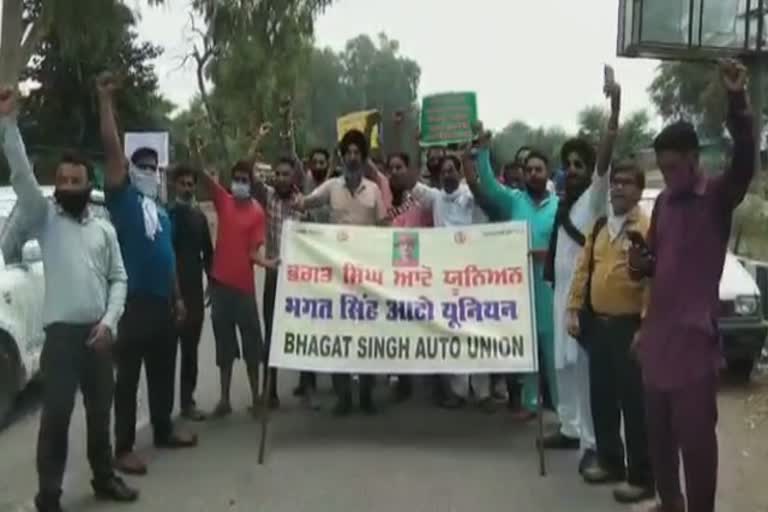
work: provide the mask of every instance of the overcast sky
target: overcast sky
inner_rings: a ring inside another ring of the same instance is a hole
[[[624,86],[624,113],[643,108],[654,114],[646,90],[653,77],[656,61],[620,59],[615,56],[618,0],[337,0],[316,22],[317,45],[341,49],[347,40],[364,33],[374,36],[383,31],[390,37],[399,41],[402,54],[418,61],[422,71],[420,94],[459,90],[475,90],[478,94],[480,116],[489,128],[500,129],[512,120],[520,119],[534,125],[558,124],[570,129],[575,128],[578,111],[585,105],[605,102],[601,93],[604,63],[615,65],[617,78]],[[133,0],[141,9],[140,33],[142,37],[162,45],[167,51],[157,63],[162,92],[178,105],[185,105],[196,92],[193,65],[178,70],[181,59],[189,47],[188,0],[171,0],[168,7],[150,9],[143,5],[145,0]]]

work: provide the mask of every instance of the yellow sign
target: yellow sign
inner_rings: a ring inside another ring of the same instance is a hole
[[[337,126],[338,140],[340,141],[347,132],[351,130],[358,130],[364,133],[369,142],[370,148],[375,149],[380,148],[379,126],[378,122],[381,116],[378,110],[368,110],[364,111],[355,112],[342,116],[337,119]]]

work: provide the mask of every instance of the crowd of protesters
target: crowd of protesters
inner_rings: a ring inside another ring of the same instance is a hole
[[[157,151],[140,148],[126,162],[113,108],[116,83],[109,73],[97,78],[101,134],[106,157],[105,192],[110,221],[94,216],[88,206],[93,182],[89,164],[74,153],[63,155],[57,167],[54,200],[45,199],[33,173],[16,120],[17,96],[13,88],[0,89],[0,138],[24,223],[41,245],[45,275],[44,322],[47,335],[41,362],[44,394],[37,455],[39,490],[35,503],[40,512],[58,512],[67,452],[68,428],[77,389],[82,391],[87,418],[89,455],[96,497],[128,503],[140,494],[116,474],[144,475],[148,468],[135,449],[138,384],[142,365],[146,372],[153,443],[162,449],[195,447],[197,436],[173,422],[177,349],[180,353],[179,406],[186,424],[231,414],[230,391],[234,362],[241,357],[246,366],[254,416],[263,415],[262,404],[279,409],[277,370],[267,370],[284,220],[289,219],[332,224],[424,228],[525,220],[531,232],[537,337],[543,375],[466,375],[424,376],[436,405],[456,409],[474,404],[491,414],[505,401],[518,421],[528,421],[538,413],[540,385],[545,387],[546,403],[557,415],[560,427],[542,441],[545,449],[581,450],[578,472],[588,484],[615,484],[614,499],[625,504],[660,498],[654,509],[661,512],[713,512],[718,466],[716,387],[721,359],[716,322],[719,284],[734,210],[743,199],[755,170],[752,119],[745,94],[746,70],[736,61],[723,61],[720,74],[728,96],[728,127],[734,143],[731,165],[715,178],[705,175],[699,165],[699,142],[692,124],[678,121],[664,128],[653,143],[665,184],[650,216],[639,206],[646,178],[635,160],[613,161],[613,147],[619,124],[621,89],[613,80],[604,85],[612,108],[605,134],[597,147],[579,137],[563,144],[557,175],[548,157],[533,147],[520,148],[515,159],[493,170],[488,132],[479,131],[472,144],[457,152],[431,147],[426,153],[426,175],[407,152],[393,152],[377,165],[369,155],[369,142],[361,131],[346,132],[337,150],[313,149],[304,162],[293,152],[275,161],[270,179],[259,179],[249,158],[233,164],[226,187],[208,170],[184,163],[173,166],[173,201],[162,204]],[[200,333],[209,302],[221,395],[210,415],[195,403]],[[352,375],[331,376],[337,400],[332,412],[340,417],[354,412]],[[375,415],[374,375],[359,375],[359,409]],[[215,244],[195,194],[200,183],[207,189],[217,216]],[[294,394],[314,408],[318,376],[302,371]],[[409,400],[419,379],[392,375],[394,400]],[[262,298],[264,330],[260,324],[253,265],[267,269]],[[685,493],[680,482],[679,458],[684,464]],[[114,433],[109,429],[114,407]]]

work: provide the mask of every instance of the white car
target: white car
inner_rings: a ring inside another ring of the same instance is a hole
[[[16,196],[12,188],[0,186],[0,426],[6,421],[18,394],[37,375],[44,338],[42,315],[44,292],[43,267],[39,245],[36,240],[31,240],[16,210]],[[104,203],[103,193],[94,190],[91,207],[96,215],[108,218]],[[53,195],[53,187],[41,187],[48,198]]]
[[[736,256],[730,250],[726,255],[719,290],[721,311],[719,321],[719,327],[722,338],[722,350],[730,371],[736,376],[745,380],[749,378],[765,344],[768,325],[764,317],[760,290],[753,276]],[[657,189],[645,189],[640,207],[650,216],[656,199],[661,191]]]

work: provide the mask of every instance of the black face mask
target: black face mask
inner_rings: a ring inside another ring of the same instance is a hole
[[[56,189],[54,193],[55,200],[65,213],[77,219],[81,218],[90,198],[91,189],[90,187],[80,190],[66,190]]]

